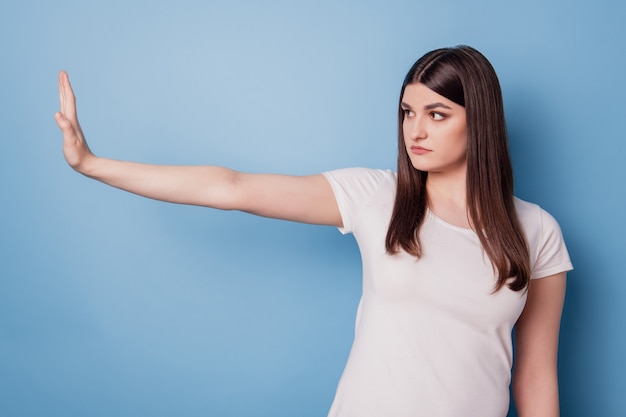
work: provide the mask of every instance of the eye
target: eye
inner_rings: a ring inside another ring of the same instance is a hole
[[[442,113],[438,112],[431,112],[430,115],[431,118],[436,121],[444,120],[446,117],[446,115]]]
[[[403,111],[404,117],[411,117],[415,115],[415,114],[412,110],[408,109],[404,109]]]

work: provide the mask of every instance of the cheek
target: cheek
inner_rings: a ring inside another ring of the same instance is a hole
[[[406,124],[404,124],[402,125],[403,143],[406,145],[404,146],[408,146],[411,141],[410,138],[410,134],[409,136],[410,131]]]
[[[462,126],[457,129],[455,137],[457,138],[456,141],[459,147],[462,147],[465,151],[467,148],[467,131],[465,127],[466,126]]]
[[[463,122],[458,128],[458,133],[459,137],[463,138],[464,141],[467,142],[467,127],[466,122],[464,117]]]
[[[462,144],[463,148],[467,148],[467,135],[464,131],[463,133],[459,134],[459,143]]]

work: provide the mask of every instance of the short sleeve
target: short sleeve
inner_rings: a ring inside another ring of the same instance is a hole
[[[344,234],[354,232],[354,228],[357,223],[359,215],[382,185],[390,181],[395,184],[395,174],[387,170],[382,170],[362,168],[347,168],[343,169],[325,172],[323,174],[331,186],[335,196],[341,215],[343,226],[339,228],[340,232]]]
[[[534,257],[531,252],[531,279],[536,279],[545,277],[562,272],[571,271],[573,267],[558,223],[549,213],[542,209],[539,209],[539,228],[536,242],[529,242],[531,249],[535,249]]]

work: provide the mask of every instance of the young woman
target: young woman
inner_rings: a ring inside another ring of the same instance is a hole
[[[234,209],[268,217],[339,227],[342,232],[355,234],[363,258],[363,292],[358,311],[354,343],[329,415],[333,417],[505,417],[508,409],[512,361],[512,329],[515,324],[515,363],[513,389],[519,417],[554,417],[559,415],[557,372],[558,335],[565,290],[566,272],[572,268],[557,222],[538,206],[515,199],[500,87],[495,72],[485,57],[467,45],[431,51],[415,62],[404,81],[399,98],[398,173],[362,168],[344,169],[305,177],[245,174],[220,167],[157,166],[99,158],[90,152],[78,122],[74,96],[66,72],[59,76],[61,111],[54,116],[63,134],[63,152],[68,163],[80,173],[118,188],[154,199],[230,210]]]

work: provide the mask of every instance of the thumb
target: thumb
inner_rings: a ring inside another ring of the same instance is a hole
[[[60,112],[56,112],[54,116],[56,122],[58,126],[61,130],[65,130],[71,127],[71,124],[69,120]]]

